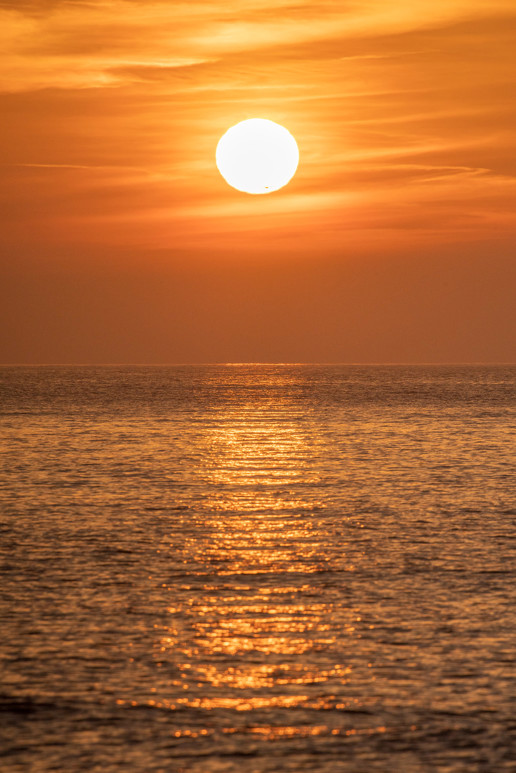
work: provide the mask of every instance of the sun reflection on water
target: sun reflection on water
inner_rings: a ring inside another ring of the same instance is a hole
[[[323,454],[320,436],[312,429],[309,417],[299,417],[286,407],[244,405],[224,412],[215,412],[193,444],[192,452],[197,460],[196,474],[190,488],[199,494],[195,500],[196,520],[181,545],[188,581],[170,588],[169,620],[156,644],[155,657],[162,664],[174,664],[175,675],[170,681],[172,695],[160,704],[164,708],[188,707],[211,711],[216,709],[239,712],[280,711],[300,708],[319,711],[354,705],[353,695],[344,704],[341,695],[353,674],[349,663],[337,661],[331,654],[336,642],[335,607],[331,591],[325,596],[315,588],[311,578],[326,572],[328,558],[323,547],[329,541],[322,518],[325,510],[324,475],[316,462]],[[358,610],[339,610],[339,636],[354,638]],[[276,737],[299,734],[299,728],[274,725],[255,730]]]

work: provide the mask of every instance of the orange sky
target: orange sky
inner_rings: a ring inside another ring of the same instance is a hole
[[[353,362],[516,362],[516,192],[515,121],[516,7],[513,0],[357,0],[353,3],[256,0],[189,2],[137,0],[0,0],[0,35],[3,57],[0,75],[1,325],[0,360],[6,363],[284,361]],[[301,149],[299,171],[286,189],[266,196],[248,196],[228,187],[213,162],[217,141],[229,126],[250,117],[265,117],[287,126]]]

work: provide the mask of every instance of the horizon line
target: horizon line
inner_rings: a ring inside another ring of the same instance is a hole
[[[516,362],[508,361],[422,361],[418,362],[402,361],[371,361],[365,362],[349,361],[233,361],[220,360],[219,361],[181,362],[161,362],[149,363],[127,362],[38,362],[34,363],[14,362],[0,363],[0,368],[5,367],[197,367],[220,366],[320,366],[374,367],[403,366],[411,367],[428,366],[456,367],[463,366],[479,367],[484,366],[516,366]]]

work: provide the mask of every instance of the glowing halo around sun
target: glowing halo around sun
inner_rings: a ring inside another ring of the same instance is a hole
[[[242,192],[253,194],[267,194],[278,190],[286,185],[295,174],[299,160],[299,150],[295,139],[286,128],[270,120],[258,118],[253,118],[241,122],[231,127],[219,140],[216,151],[216,164],[221,174],[229,185]]]

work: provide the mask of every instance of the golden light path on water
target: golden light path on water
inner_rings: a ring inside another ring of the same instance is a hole
[[[367,576],[380,563],[401,560],[394,543],[381,545],[382,556],[371,549],[370,539],[356,515],[335,518],[335,486],[355,477],[360,452],[349,453],[349,414],[344,412],[340,421],[334,416],[332,431],[325,431],[325,418],[299,411],[289,391],[295,389],[295,377],[286,372],[261,381],[262,399],[239,400],[211,411],[198,425],[194,419],[186,444],[190,452],[184,478],[186,515],[168,548],[185,569],[188,580],[163,587],[170,592],[167,623],[157,628],[153,657],[158,669],[174,673],[158,691],[161,697],[139,702],[166,711],[201,711],[208,729],[183,728],[176,731],[176,738],[191,738],[210,729],[209,715],[228,717],[218,730],[225,735],[261,737],[276,741],[313,737],[379,737],[389,731],[388,721],[379,724],[370,707],[395,702],[397,676],[386,685],[378,683],[378,675],[396,669],[397,655],[385,655],[382,663],[375,636],[403,647],[411,669],[416,664],[416,648],[398,615],[388,614],[389,596],[383,602],[386,618],[364,615],[363,600],[384,595],[380,585],[367,589]],[[358,449],[365,438],[377,437],[389,446],[393,428],[382,416],[362,417],[362,439],[354,438]],[[358,567],[362,576],[358,583],[352,579]],[[417,693],[419,679],[413,679],[412,692]],[[282,399],[276,399],[279,380]]]
[[[196,566],[189,581],[167,609],[171,620],[156,643],[155,656],[158,663],[175,662],[179,673],[171,685],[179,692],[176,697],[158,703],[162,708],[175,709],[186,707],[210,711],[265,712],[342,709],[360,705],[352,696],[345,704],[328,686],[338,686],[338,693],[350,678],[351,665],[337,662],[320,653],[330,653],[336,642],[336,626],[330,622],[336,611],[331,598],[313,590],[311,576],[324,570],[328,560],[324,548],[329,535],[320,529],[326,504],[322,486],[325,473],[314,461],[325,454],[319,433],[304,417],[293,415],[290,405],[277,407],[273,401],[264,405],[247,404],[216,413],[193,440],[192,451],[197,461],[195,479],[188,482],[200,492],[197,502],[199,529],[192,528],[182,544],[185,566]],[[251,728],[249,732],[281,737],[342,732],[328,725],[275,725],[280,717],[268,717],[273,723]],[[354,607],[338,611],[340,635],[353,639],[360,611]],[[354,567],[343,559],[342,570],[352,572]],[[204,580],[211,571],[210,582]]]

